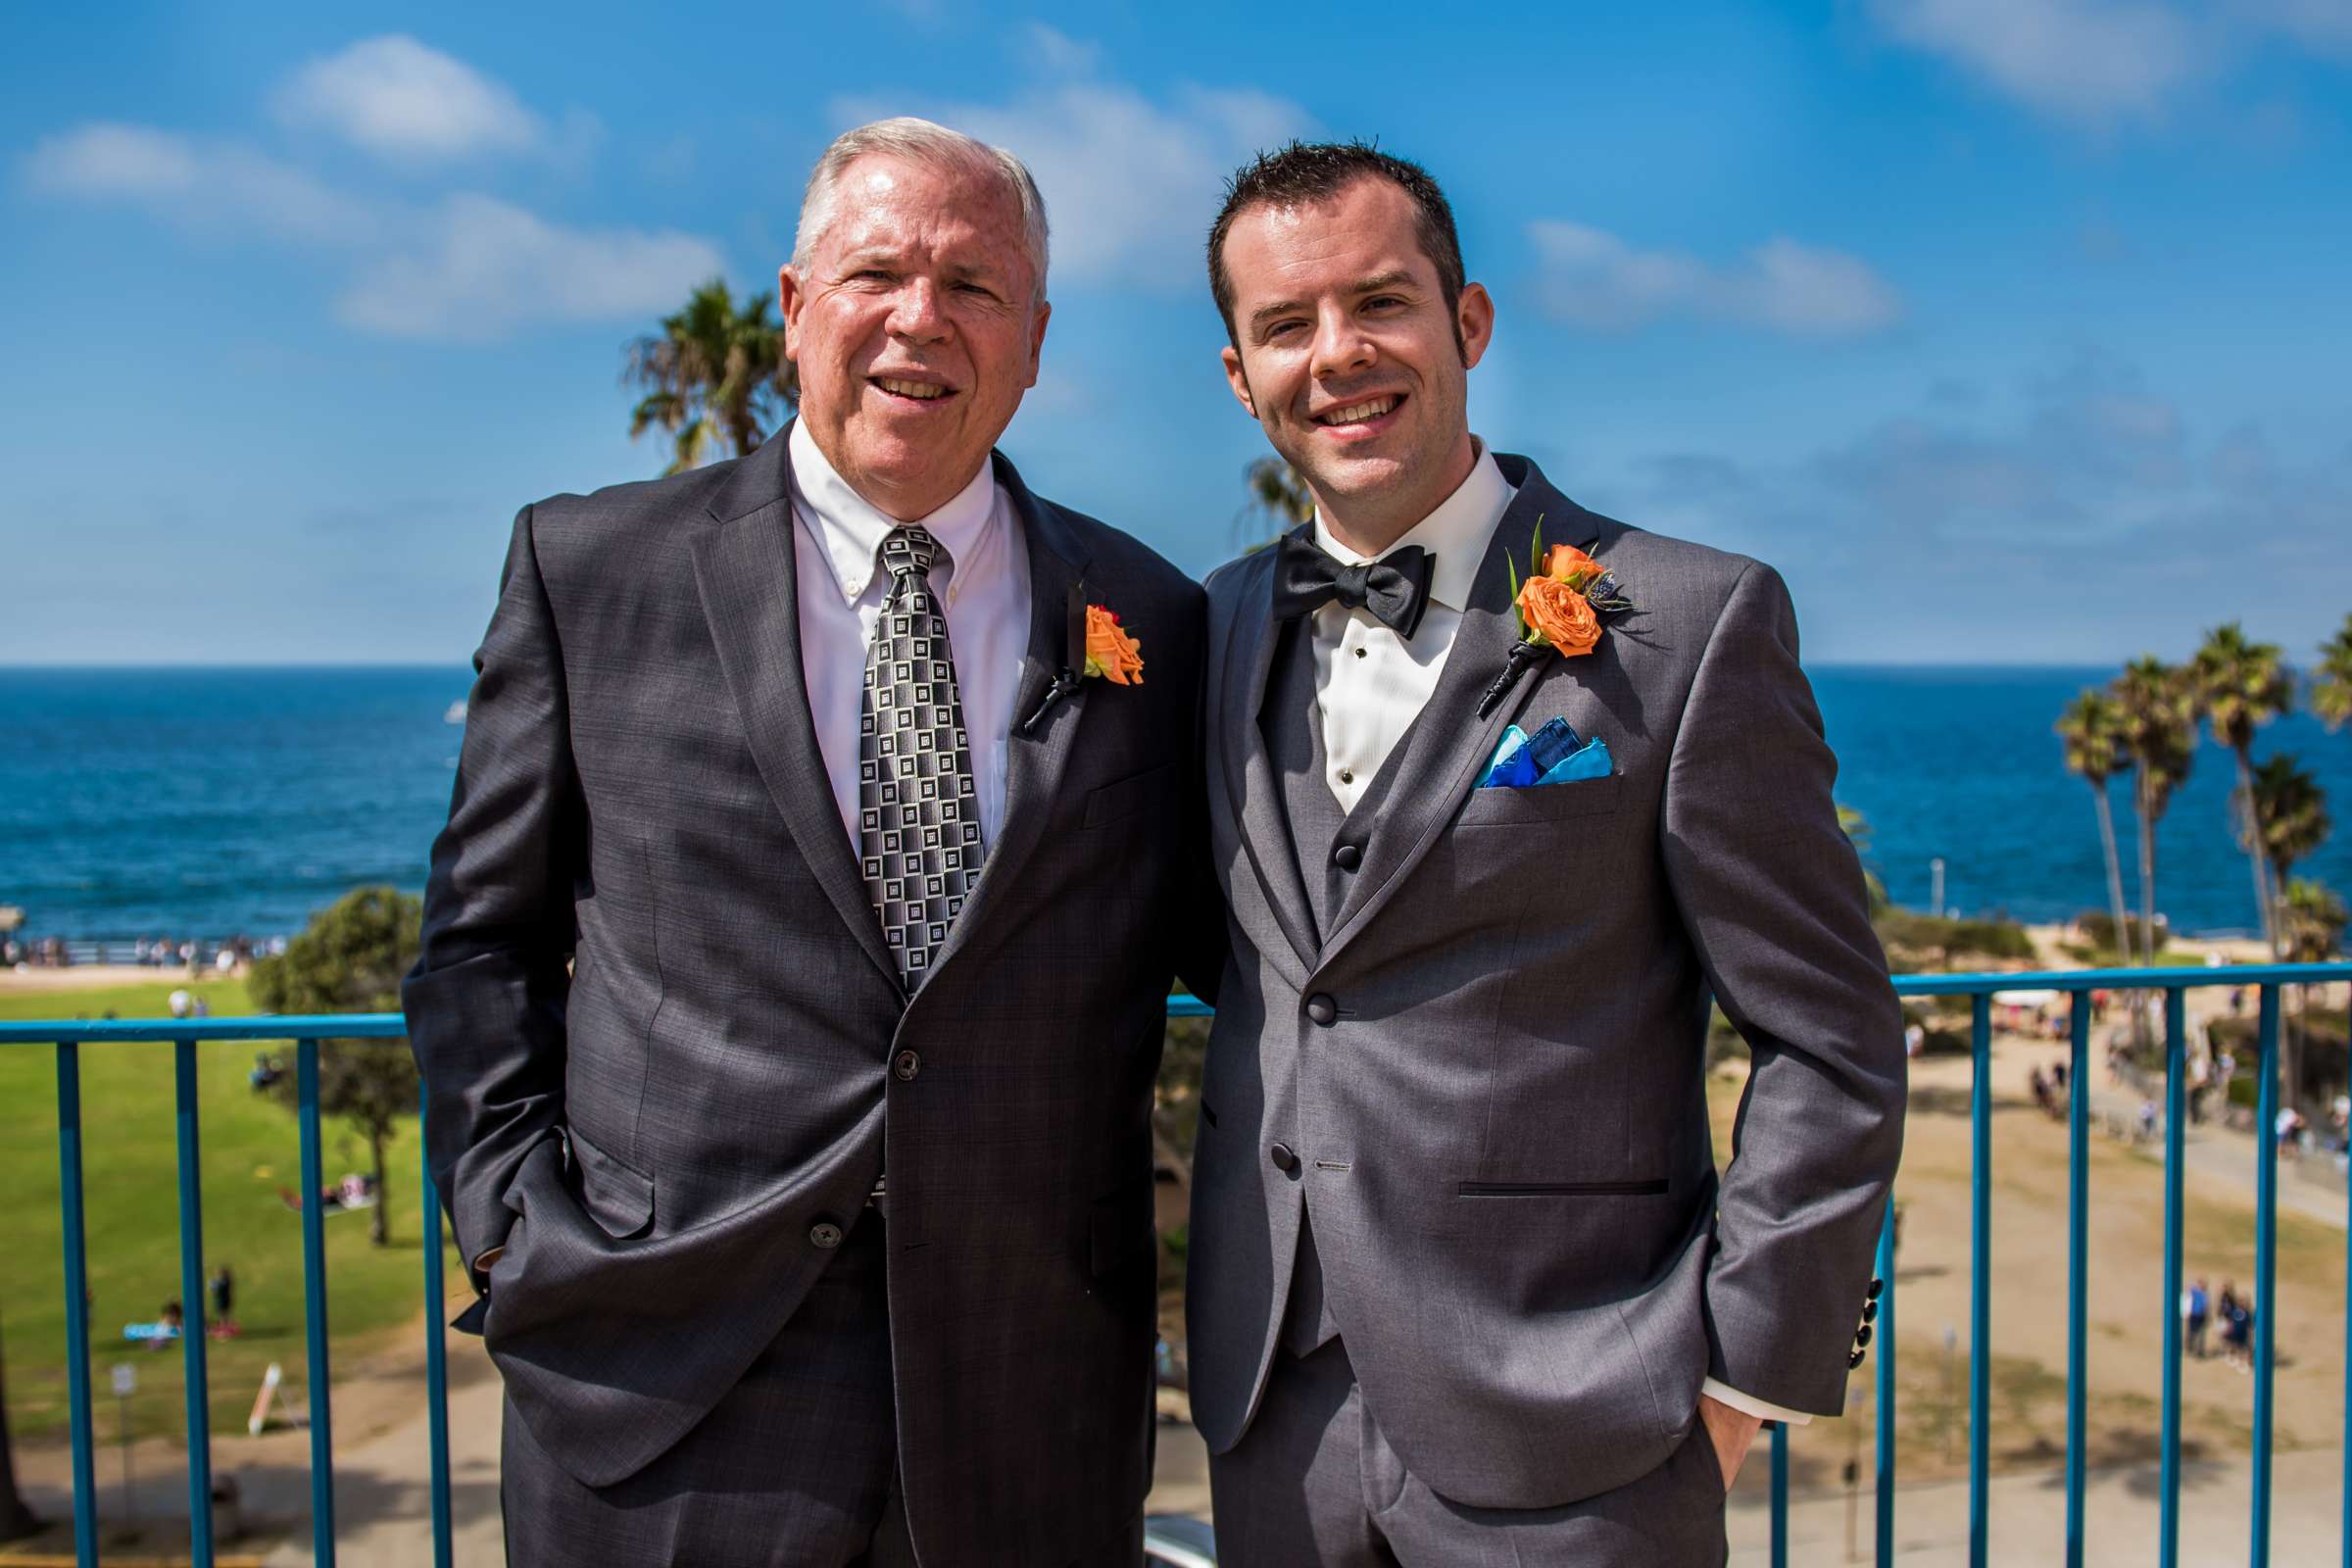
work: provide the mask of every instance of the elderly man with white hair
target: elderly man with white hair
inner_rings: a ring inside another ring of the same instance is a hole
[[[810,175],[780,298],[802,390],[797,420],[752,455],[665,479],[535,503],[517,517],[478,668],[449,822],[434,848],[421,956],[404,995],[429,1100],[429,1156],[479,1298],[466,1314],[506,1380],[503,1496],[510,1561],[534,1565],[1135,1565],[1149,1475],[1155,1297],[1150,1105],[1171,978],[1214,995],[1225,932],[1194,839],[1202,593],[1131,537],[1035,496],[994,445],[1035,378],[1046,323],[1047,216],[1030,174],[1013,156],[918,120],[890,120],[842,135]]]

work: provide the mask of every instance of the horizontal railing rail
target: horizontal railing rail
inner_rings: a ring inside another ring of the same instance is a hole
[[[2178,1568],[2180,1472],[2180,1321],[2187,990],[2257,986],[2256,1240],[2250,1556],[2256,1566],[2269,1562],[2275,1349],[2278,1053],[2282,988],[2352,982],[2352,963],[1896,976],[1900,996],[1969,998],[1972,1058],[1968,1554],[1976,1568],[1988,1561],[1989,1370],[1990,1077],[1993,1008],[2002,993],[2058,992],[2070,999],[2066,1563],[2084,1562],[2085,1355],[2088,1092],[2092,992],[2162,994],[2164,1026],[2164,1276],[2158,1562]],[[53,1046],[56,1060],[75,1553],[83,1568],[98,1563],[81,1130],[80,1047],[118,1043],[169,1043],[174,1047],[182,1300],[204,1300],[197,1045],[221,1041],[293,1042],[296,1050],[315,1562],[335,1562],[333,1488],[318,1059],[321,1041],[405,1039],[405,1019],[396,1013],[193,1018],[0,1020],[0,1047]],[[441,1204],[428,1163],[422,1161],[421,1198],[430,1233],[422,1250],[426,1320],[431,1526],[436,1568],[452,1563]],[[1876,1562],[1894,1561],[1896,1449],[1894,1223],[1890,1201],[1880,1232],[1875,1322]],[[214,1558],[206,1341],[200,1322],[183,1335],[192,1565],[211,1568]],[[1770,1440],[1771,1558],[1777,1568],[1788,1561],[1788,1431],[1776,1426]],[[2343,1563],[2352,1568],[2352,1309],[2347,1310]],[[1170,1017],[1207,1017],[1209,1005],[1181,994],[1169,999]],[[2347,1290],[2352,1293],[2352,1245],[2347,1245]]]

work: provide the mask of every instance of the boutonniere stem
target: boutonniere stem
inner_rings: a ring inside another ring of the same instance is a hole
[[[1539,515],[1531,545],[1531,573],[1522,583],[1513,563],[1506,562],[1523,636],[1510,648],[1505,664],[1484,692],[1476,715],[1483,720],[1504,700],[1526,669],[1548,655],[1569,658],[1591,655],[1601,640],[1604,616],[1611,617],[1635,609],[1611,572],[1590,555],[1591,546],[1554,545],[1547,554],[1542,543],[1542,519]]]
[[[1059,701],[1076,693],[1086,679],[1099,678],[1120,686],[1141,686],[1144,666],[1140,641],[1124,630],[1117,614],[1104,606],[1085,602],[1083,585],[1073,584],[1068,597],[1068,645],[1065,662],[1034,710],[1021,724],[1021,733],[1029,733]]]

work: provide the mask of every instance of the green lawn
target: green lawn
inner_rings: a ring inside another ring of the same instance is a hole
[[[185,1428],[181,1348],[159,1351],[122,1339],[124,1323],[151,1320],[180,1291],[172,1054],[169,1045],[85,1045],[80,1049],[95,1425],[102,1439],[117,1432],[117,1402],[108,1392],[110,1367],[127,1361],[139,1372],[129,1419],[134,1432],[179,1434]],[[241,1337],[209,1345],[214,1429],[241,1430],[268,1363],[282,1364],[285,1394],[302,1402],[307,1379],[300,1216],[280,1202],[279,1191],[300,1189],[297,1120],[246,1081],[259,1043],[225,1042],[199,1047],[205,1265],[232,1268]],[[55,1054],[48,1046],[0,1046],[0,1318],[10,1428],[19,1440],[62,1435],[68,1420]],[[388,1149],[390,1246],[371,1248],[366,1212],[330,1213],[325,1221],[332,1356],[342,1371],[415,1318],[422,1305],[417,1144],[411,1121]],[[187,983],[167,977],[153,983],[92,992],[0,993],[0,1018],[165,1017],[169,992]],[[337,1119],[323,1127],[322,1161],[326,1180],[367,1167],[366,1140]],[[241,981],[190,985],[217,1017],[251,1013]]]

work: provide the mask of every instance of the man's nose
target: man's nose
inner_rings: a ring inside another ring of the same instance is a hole
[[[887,327],[893,335],[914,341],[935,341],[945,336],[948,330],[947,318],[941,309],[938,290],[930,279],[918,276],[908,279],[895,296]]]
[[[1334,309],[1324,313],[1318,320],[1311,349],[1310,371],[1319,381],[1370,368],[1376,356],[1369,340],[1345,310]]]

